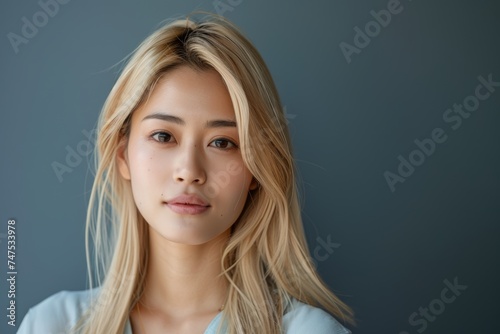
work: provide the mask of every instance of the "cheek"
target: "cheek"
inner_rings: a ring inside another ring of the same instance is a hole
[[[161,161],[162,156],[156,152],[147,149],[147,147],[137,145],[129,150],[129,162],[131,177],[131,184],[138,207],[141,200],[153,196],[160,196],[161,192],[160,187],[163,183],[166,176],[166,170],[167,164]]]
[[[252,176],[241,161],[231,161],[226,163],[223,169],[220,169],[224,172],[219,172],[219,180],[221,180],[224,174],[228,179],[227,185],[220,190],[221,196],[226,203],[229,210],[235,211],[239,211],[244,204],[247,197]]]
[[[160,153],[155,150],[150,148],[150,145],[138,143],[130,148],[129,153],[130,168],[131,170],[132,178],[140,179],[144,179],[146,180],[158,174],[162,169],[162,167],[167,167],[166,164],[161,162],[162,156]]]

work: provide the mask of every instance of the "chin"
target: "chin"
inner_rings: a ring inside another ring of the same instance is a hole
[[[164,232],[158,231],[162,238],[170,242],[178,244],[189,245],[195,246],[204,244],[209,242],[215,239],[218,235],[213,236],[212,234],[205,234],[201,235],[195,231],[186,231],[189,229],[183,229],[182,233],[170,233],[166,231]]]

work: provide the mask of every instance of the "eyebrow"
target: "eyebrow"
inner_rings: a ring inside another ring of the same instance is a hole
[[[184,120],[176,116],[171,115],[162,113],[154,113],[144,117],[142,121],[149,119],[157,119],[178,124],[181,125],[185,125],[186,123]],[[236,127],[237,125],[235,121],[226,119],[222,119],[220,120],[215,120],[207,121],[205,125],[206,128],[210,128],[231,127]]]

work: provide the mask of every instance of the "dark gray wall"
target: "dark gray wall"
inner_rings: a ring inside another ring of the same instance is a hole
[[[221,0],[231,7],[223,14],[239,25],[261,51],[273,74],[287,110],[305,198],[303,215],[309,243],[323,279],[355,310],[359,325],[354,333],[494,333],[500,330],[496,317],[498,308],[499,201],[500,87],[480,88],[476,96],[476,88],[485,77],[500,83],[499,6],[496,1],[403,1],[398,5],[393,1],[279,1]],[[16,219],[16,300],[18,325],[29,307],[61,289],[77,290],[86,288],[83,225],[92,177],[85,154],[59,181],[51,165],[55,162],[66,164],[67,149],[84,151],[87,139],[82,132],[94,128],[99,111],[118,74],[118,68],[109,68],[128,54],[165,19],[199,9],[214,11],[213,1],[69,1],[44,23],[41,5],[35,0],[4,3],[0,14],[1,58],[0,179],[1,183],[0,268],[7,277],[7,219]],[[23,35],[24,18],[39,25],[37,32],[24,30],[28,37],[16,52],[8,36]],[[384,28],[372,23],[374,14],[389,7],[393,14]],[[3,278],[0,291],[2,312],[6,314],[8,286]],[[369,43],[356,32],[355,27],[372,29]],[[474,111],[458,113],[448,108],[465,103]],[[3,313],[0,332],[13,333]],[[442,294],[442,290],[455,282],[463,289]],[[414,142],[418,140],[433,148],[428,155]],[[384,174],[388,171],[396,182],[392,190]],[[418,166],[397,168],[403,159]]]

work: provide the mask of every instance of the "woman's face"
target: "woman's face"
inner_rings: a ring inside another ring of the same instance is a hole
[[[138,209],[149,225],[151,230],[173,242],[194,245],[208,242],[230,228],[240,215],[246,200],[249,190],[255,189],[257,184],[243,162],[239,146],[238,134],[233,106],[227,89],[220,75],[215,70],[197,71],[186,66],[182,66],[169,72],[159,80],[149,98],[131,117],[131,129],[128,142],[118,153],[119,170],[123,178],[130,180],[134,199]],[[181,198],[175,205],[175,198],[182,195],[192,195],[197,198]]]

